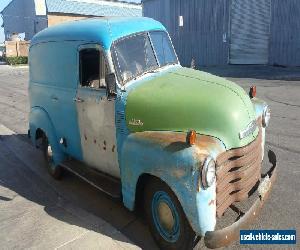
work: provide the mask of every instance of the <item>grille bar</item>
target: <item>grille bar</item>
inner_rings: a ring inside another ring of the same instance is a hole
[[[260,130],[259,134],[255,140],[247,146],[227,151],[218,156],[217,161],[217,170],[216,174],[217,180],[217,188],[216,192],[217,198],[217,216],[221,217],[229,206],[235,202],[243,201],[248,198],[248,194],[261,178],[261,165],[262,149],[261,145],[262,139],[262,134]]]
[[[221,192],[225,190],[229,187],[231,186],[235,186],[237,189],[241,182],[248,180],[247,179],[248,177],[252,175],[259,171],[259,160],[261,159],[258,155],[254,161],[248,166],[241,167],[232,174],[232,172],[227,173],[227,174],[224,179],[219,182],[216,190]],[[239,181],[234,181],[236,180],[241,180]]]

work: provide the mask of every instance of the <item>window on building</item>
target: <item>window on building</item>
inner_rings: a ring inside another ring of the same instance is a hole
[[[98,50],[99,49],[84,49],[80,51],[80,83],[82,87],[88,87],[97,89],[100,88],[106,88],[105,77],[107,73],[107,67],[105,59],[103,52]]]

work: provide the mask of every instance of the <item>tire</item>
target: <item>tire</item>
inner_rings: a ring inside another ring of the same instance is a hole
[[[52,148],[50,144],[46,135],[44,134],[43,133],[42,142],[42,147],[44,158],[48,172],[54,179],[59,180],[62,178],[63,174],[63,170],[61,166],[57,165],[54,164],[53,157],[53,153]]]
[[[163,182],[156,178],[152,178],[146,185],[144,198],[145,212],[146,218],[155,241],[161,249],[181,250],[193,248],[196,242],[196,236],[188,221],[182,208],[176,196],[168,186]]]

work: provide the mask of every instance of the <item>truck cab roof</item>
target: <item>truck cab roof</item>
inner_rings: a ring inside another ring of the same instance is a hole
[[[93,18],[65,23],[48,28],[35,35],[31,42],[31,46],[41,43],[68,41],[84,41],[90,43],[98,43],[102,45],[105,50],[109,50],[113,42],[128,35],[149,30],[165,30],[165,27],[161,23],[150,18],[140,17],[131,18],[127,17],[102,17],[100,18]]]

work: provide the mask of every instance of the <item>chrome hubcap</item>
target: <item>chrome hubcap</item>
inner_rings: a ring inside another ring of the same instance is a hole
[[[152,204],[152,217],[156,228],[159,233],[166,241],[174,243],[179,239],[180,233],[180,222],[179,215],[174,204],[170,197],[166,192],[162,191],[158,191],[153,195]]]
[[[50,145],[48,145],[47,150],[47,154],[50,159],[53,155],[52,149]]]
[[[160,222],[164,229],[170,232],[171,232],[174,226],[175,222],[172,212],[169,206],[163,201],[161,201],[158,206],[158,213]]]

